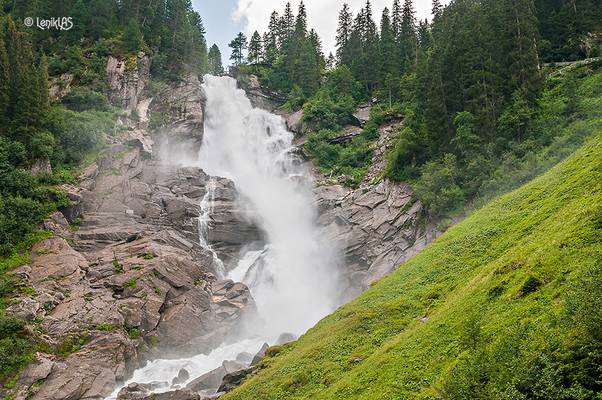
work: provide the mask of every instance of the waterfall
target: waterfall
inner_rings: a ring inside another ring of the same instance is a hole
[[[334,309],[337,297],[335,258],[332,245],[320,236],[316,223],[317,212],[308,173],[295,155],[292,133],[288,131],[282,118],[252,106],[244,91],[239,89],[235,80],[228,77],[205,76],[204,89],[207,97],[204,136],[199,158],[199,166],[209,175],[229,178],[234,182],[243,202],[254,212],[256,224],[265,232],[268,244],[261,256],[256,252],[243,259],[232,275],[248,284],[256,301],[258,310],[264,321],[253,333],[269,337],[285,332],[301,334]],[[245,264],[257,270],[247,273],[239,268]]]
[[[266,247],[260,250],[254,249],[242,255],[238,264],[227,276],[233,280],[242,281],[248,285],[256,302],[259,318],[249,320],[238,334],[236,340],[224,344],[209,354],[174,360],[156,360],[139,369],[125,385],[130,383],[169,382],[181,368],[187,369],[193,379],[220,366],[222,361],[235,359],[241,352],[256,353],[264,342],[273,344],[281,333],[302,334],[339,305],[340,294],[337,283],[336,253],[331,243],[322,236],[316,224],[317,209],[313,196],[309,173],[295,155],[292,134],[287,130],[282,118],[259,109],[253,108],[244,91],[238,89],[236,81],[228,77],[205,76],[204,87],[206,98],[204,135],[197,166],[213,177],[223,177],[233,181],[240,196],[240,204],[251,212],[253,222],[266,233]],[[207,192],[201,203],[201,214],[199,218],[199,239],[202,245],[213,253],[218,272],[226,274],[223,264],[207,240],[214,200],[216,180],[212,177],[207,184]],[[170,390],[167,384],[156,391]],[[115,399],[119,388],[108,398]]]
[[[223,261],[219,257],[207,239],[210,227],[209,224],[214,209],[215,199],[216,181],[214,177],[211,177],[207,183],[206,188],[206,193],[200,204],[200,215],[198,219],[199,230],[199,241],[201,246],[206,249],[212,254],[214,267],[220,279],[225,277],[226,271]]]

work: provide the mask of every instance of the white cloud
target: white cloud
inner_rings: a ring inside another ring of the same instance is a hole
[[[308,14],[309,27],[316,29],[322,39],[325,53],[334,52],[336,31],[338,20],[338,14],[344,3],[348,3],[355,14],[365,5],[366,0],[304,0]],[[245,27],[246,34],[250,35],[256,30],[263,33],[267,28],[271,11],[276,10],[281,14],[288,0],[238,0],[237,8],[233,15],[233,20],[242,22]],[[415,0],[414,5],[419,19],[430,18],[431,0]],[[379,22],[382,11],[385,7],[391,8],[393,0],[371,0],[374,18]],[[300,0],[292,0],[292,4],[295,12]]]

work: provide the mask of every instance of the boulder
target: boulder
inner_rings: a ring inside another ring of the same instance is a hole
[[[228,392],[234,389],[240,385],[247,376],[254,374],[257,370],[257,366],[252,366],[247,368],[236,371],[225,375],[220,386],[216,392]]]
[[[90,338],[88,343],[80,350],[65,359],[54,363],[50,372],[36,393],[30,396],[29,399],[36,400],[95,399],[104,398],[110,394],[116,381],[124,379],[131,372],[131,365],[130,361],[136,354],[132,341],[119,332],[109,332],[98,336]]]
[[[178,390],[159,393],[153,393],[154,388],[152,384],[148,385],[133,383],[122,389],[117,396],[117,400],[201,400],[200,395],[189,390]]]
[[[183,384],[185,382],[190,378],[190,374],[189,373],[186,369],[183,368],[179,371],[177,376],[173,378],[172,382],[172,386]]]
[[[265,342],[260,349],[253,358],[250,365],[252,366],[256,366],[257,365],[262,361],[265,356],[266,352],[269,348],[269,345]]]
[[[275,344],[278,345],[279,345],[291,342],[297,340],[297,336],[295,334],[289,333],[282,333],[278,338]]]
[[[194,392],[200,392],[205,390],[216,389],[220,386],[224,377],[227,373],[225,368],[221,366],[213,370],[204,374],[190,382],[185,388]]]
[[[359,125],[359,126],[363,126],[368,122],[370,117],[370,113],[372,106],[369,104],[364,104],[366,105],[361,105],[353,114],[353,116]]]

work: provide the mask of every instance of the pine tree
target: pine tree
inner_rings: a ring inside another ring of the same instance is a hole
[[[443,10],[443,7],[440,0],[433,0],[432,3],[432,14],[434,19],[435,19],[439,18],[442,14]]]
[[[322,42],[317,32],[313,29],[311,29],[308,36],[308,39],[313,49],[318,64],[319,70],[318,72],[324,69],[326,65],[326,61],[324,55],[322,46]]]
[[[128,52],[135,52],[139,51],[142,47],[143,41],[142,34],[139,27],[138,23],[135,18],[131,18],[129,21],[123,34],[123,39],[125,47]]]
[[[205,28],[201,17],[199,13],[193,10],[189,11],[189,18],[191,29],[190,39],[191,41],[191,49],[190,56],[186,61],[194,67],[199,75],[203,75],[208,69],[208,62],[207,57],[208,53],[206,40],[205,37]]]
[[[508,76],[513,87],[521,90],[530,105],[534,103],[541,87],[541,76],[537,42],[539,38],[538,24],[535,7],[533,0],[500,0],[501,12],[501,28],[500,37],[504,39],[506,44],[503,55],[507,56],[505,62],[509,67]],[[515,93],[507,92],[508,97]]]
[[[381,59],[380,52],[378,31],[373,18],[370,0],[367,0],[363,15],[363,42],[363,56],[362,61],[361,76],[360,80],[363,82],[368,93],[372,91],[378,84],[380,77],[380,65],[379,65],[373,61]]]
[[[306,36],[307,32],[307,15],[305,6],[302,0],[299,4],[298,13],[295,22],[295,28],[294,33],[297,39],[298,38]]]
[[[263,50],[262,39],[258,31],[255,31],[252,36],[249,42],[248,51],[248,60],[250,64],[258,64],[262,62],[264,57],[263,56]]]
[[[397,47],[395,38],[395,34],[392,27],[388,8],[385,8],[381,17],[380,36],[380,51],[381,59],[379,63],[381,66],[381,83],[389,76],[395,75],[398,71],[397,58],[396,56],[397,52]]]
[[[0,135],[7,128],[8,118],[9,90],[9,66],[5,42],[3,32],[0,32]]]
[[[48,111],[49,105],[49,84],[48,65],[48,61],[47,56],[43,55],[40,59],[39,65],[37,71],[37,84],[38,100],[40,115],[44,115]]]
[[[417,44],[416,23],[415,12],[412,0],[405,0],[402,10],[402,15],[399,39],[399,48],[401,60],[401,70],[403,73],[407,72],[410,68],[416,64],[416,52]]]
[[[429,23],[427,19],[419,22],[418,29],[418,33],[417,31],[418,36],[419,46],[421,53],[425,53],[432,45],[433,39],[430,31],[430,27]]]
[[[336,66],[336,57],[332,54],[334,53],[330,52],[328,57],[326,61],[326,68],[327,70],[331,70],[335,68]]]
[[[349,60],[348,64],[343,64],[348,66],[354,77],[359,80],[362,73],[364,55],[363,40],[364,13],[362,8],[355,18],[347,46],[347,56]]]
[[[280,41],[279,46],[281,50],[285,45],[292,35],[295,25],[295,17],[293,13],[291,3],[287,2],[283,16],[281,17],[279,30],[280,36]]]
[[[401,30],[402,20],[402,11],[400,3],[400,0],[394,0],[391,18],[392,22],[391,22],[396,41],[398,41],[399,35]]]
[[[352,31],[353,20],[353,16],[347,3],[344,3],[342,9],[339,14],[339,19],[336,40],[336,53],[339,64],[350,65],[349,44]]]
[[[278,13],[275,11],[273,11],[270,17],[270,23],[269,21],[268,31],[265,35],[264,42],[264,46],[265,62],[268,64],[273,65],[278,57],[280,38],[280,19]]]
[[[209,73],[213,75],[220,75],[224,73],[224,69],[222,63],[222,55],[218,47],[215,43],[210,49],[208,53],[208,65]]]
[[[244,52],[247,48],[247,38],[242,32],[238,32],[240,33],[229,43],[229,47],[232,49],[232,53],[230,57],[231,60],[234,61],[234,66],[238,66],[242,64],[244,60]]]

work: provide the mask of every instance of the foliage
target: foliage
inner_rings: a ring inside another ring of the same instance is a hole
[[[523,187],[494,201],[451,229],[436,241],[356,299],[321,321],[296,342],[284,345],[276,356],[269,359],[258,373],[224,396],[225,400],[256,398],[267,399],[373,399],[396,398],[445,399],[595,399],[600,390],[601,318],[600,305],[602,202],[602,135],[598,134],[572,156],[545,174]]]
[[[75,111],[85,111],[93,109],[100,111],[107,111],[109,108],[108,100],[104,94],[94,91],[84,87],[78,87],[71,90],[62,100],[63,104],[69,109]]]

